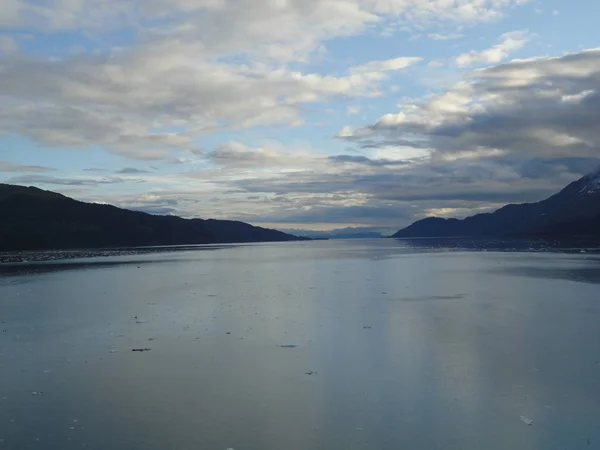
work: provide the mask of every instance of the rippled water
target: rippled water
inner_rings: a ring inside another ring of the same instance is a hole
[[[237,450],[372,449],[600,449],[600,256],[589,253],[519,252],[529,248],[504,245],[511,252],[475,251],[447,242],[424,245],[392,240],[369,240],[187,248],[183,251],[0,265],[0,449],[233,449]]]

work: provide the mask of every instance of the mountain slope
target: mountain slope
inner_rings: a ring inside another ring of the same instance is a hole
[[[194,219],[185,219],[173,216],[161,216],[122,209],[109,205],[92,204],[78,201],[50,191],[45,191],[37,188],[0,184],[0,250],[8,251],[17,250],[83,248],[220,243],[229,243],[300,240],[300,238],[277,231],[257,227],[241,222]]]
[[[596,237],[600,236],[600,215],[594,217],[581,219],[552,225],[534,230],[528,234],[534,236],[554,238],[567,237]]]
[[[251,225],[243,222],[211,219],[206,220],[198,219],[193,219],[192,222],[200,221],[206,230],[208,230],[215,239],[220,242],[236,243],[253,242],[283,241],[296,240],[305,240],[307,239],[298,237],[279,231]]]
[[[577,221],[600,216],[600,172],[596,172],[572,183],[555,195],[538,203],[518,204],[508,205],[492,213],[480,214],[461,220],[455,219],[428,218],[416,222],[408,227],[401,230],[392,236],[397,238],[414,237],[449,237],[468,236],[473,237],[538,234],[542,230],[564,223]]]

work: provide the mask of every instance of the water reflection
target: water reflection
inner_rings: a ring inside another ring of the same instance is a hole
[[[499,268],[494,268],[494,271],[504,275],[508,275],[524,277],[530,277],[538,279],[559,279],[577,282],[599,284],[600,282],[600,258],[595,256],[580,255],[576,256],[566,256],[559,258],[548,259],[537,256],[524,257],[514,260],[513,264]]]
[[[522,267],[504,268],[503,272],[511,275],[524,276],[543,279],[561,279],[589,283],[600,284],[600,263],[596,262],[596,267],[562,268],[552,268],[536,267],[532,266],[528,267]]]
[[[392,256],[401,253],[419,252],[484,251],[525,252],[600,252],[600,243],[596,240],[544,240],[510,239],[429,238],[425,239],[373,239],[351,240],[312,241],[272,243],[205,245],[162,246],[103,249],[64,250],[0,253],[0,268],[16,264],[26,265],[30,263],[53,262],[64,260],[84,260],[91,261],[100,257],[109,258],[168,253],[174,253],[233,248],[242,246],[250,249],[257,248],[263,253],[272,249],[277,257],[285,256],[279,250],[282,246],[291,249],[293,253],[303,248],[308,251],[303,253],[311,258],[343,257],[341,256],[364,257],[375,260]],[[315,248],[328,251],[314,253]]]
[[[205,252],[236,248],[233,246],[205,246],[201,247],[172,247],[156,251],[147,248],[140,252],[134,249],[123,253],[119,251],[111,251],[105,254],[90,256],[86,253],[69,253],[67,257],[62,253],[49,256],[44,253],[31,254],[27,257],[33,260],[0,263],[0,276],[5,275],[32,275],[67,270],[75,270],[112,267],[117,266],[139,266],[149,264],[176,262],[182,261],[186,258],[178,253],[185,252]]]
[[[310,243],[263,246],[241,246],[220,251],[128,256],[84,266],[103,270],[61,270],[27,277],[27,283],[0,285],[0,316],[4,332],[0,335],[1,397],[0,434],[6,448],[109,448],[117,450],[144,448],[280,450],[333,449],[362,450],[406,448],[419,450],[540,449],[553,448],[588,449],[587,441],[600,442],[600,411],[597,375],[600,345],[598,288],[593,284],[561,278],[534,278],[526,273],[531,267],[549,271],[596,270],[599,259],[581,255],[416,250],[388,239],[374,242]],[[521,414],[535,421],[532,427],[520,421]],[[131,352],[148,346],[149,352]]]

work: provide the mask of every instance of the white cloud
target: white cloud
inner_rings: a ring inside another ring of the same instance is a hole
[[[344,138],[348,139],[359,138],[372,134],[372,130],[367,128],[353,129],[349,126],[345,126],[341,129],[340,129],[336,135],[337,138]]]
[[[48,30],[88,29],[96,31],[102,27],[116,27],[131,26],[158,19],[171,22],[175,16],[180,29],[190,32],[190,25],[201,21],[200,26],[209,25],[211,34],[231,19],[237,27],[250,21],[257,25],[251,32],[256,36],[273,32],[260,25],[279,25],[275,31],[281,35],[284,28],[296,33],[297,17],[308,19],[306,25],[324,27],[323,22],[329,22],[329,26],[340,31],[340,26],[347,32],[355,31],[356,26],[361,27],[367,22],[374,22],[390,17],[410,25],[437,22],[474,23],[498,19],[507,8],[524,4],[528,0],[462,0],[458,1],[438,0],[331,0],[113,0],[49,0],[42,2],[31,0],[3,0],[0,27],[32,27]],[[236,34],[237,30],[232,29],[227,31],[223,30],[215,39]]]
[[[239,66],[214,61],[194,59],[194,55],[202,52],[202,46],[165,41],[123,53],[117,52],[112,59],[99,61],[85,57],[76,57],[60,62],[36,60],[19,57],[0,61],[3,76],[0,80],[0,92],[4,97],[0,114],[0,133],[20,133],[48,146],[83,147],[101,145],[113,152],[132,157],[153,158],[166,156],[170,149],[192,148],[192,137],[221,130],[277,123],[299,123],[302,104],[340,97],[348,98],[375,95],[378,82],[384,77],[381,73],[367,72],[340,77],[297,72],[262,64]],[[177,128],[178,132],[157,132],[153,129]]]
[[[464,35],[460,33],[438,34],[440,33],[430,33],[426,35],[431,39],[441,41],[453,40],[462,38]]]
[[[516,158],[539,158],[569,160],[572,164],[576,159],[597,158],[600,154],[600,140],[597,134],[597,116],[600,110],[600,48],[557,57],[518,60],[491,68],[475,70],[449,90],[401,105],[400,112],[383,115],[375,124],[356,130],[345,128],[342,137],[360,142],[367,138],[371,145],[388,146],[395,141],[407,145],[413,144],[416,148],[431,147],[437,155],[445,160],[466,159],[507,155]],[[377,139],[383,140],[377,145]]]
[[[465,67],[480,63],[489,64],[496,64],[508,58],[511,53],[520,49],[530,40],[532,34],[526,31],[516,31],[503,34],[499,39],[499,43],[488,49],[480,51],[474,51],[462,54],[457,57],[455,61],[458,66]]]
[[[194,139],[206,133],[273,124],[300,124],[304,104],[331,100],[338,97],[349,98],[378,95],[380,82],[388,71],[398,71],[418,62],[420,58],[400,58],[370,62],[350,69],[344,77],[292,69],[289,63],[302,63],[324,53],[327,41],[333,38],[356,35],[378,28],[402,29],[407,26],[475,23],[499,18],[504,10],[520,4],[522,0],[425,0],[417,2],[410,0],[134,0],[3,0],[0,28],[19,29],[50,34],[57,31],[83,32],[93,38],[112,37],[118,31],[126,31],[137,36],[132,44],[95,54],[64,48],[61,56],[51,59],[28,56],[18,53],[13,40],[3,40],[2,47],[5,57],[0,60],[0,134],[20,134],[48,147],[78,147],[101,146],[112,152],[135,158],[163,158],[174,152],[192,148]]]
[[[423,60],[419,57],[399,57],[393,59],[378,61],[373,61],[359,66],[355,66],[349,69],[350,74],[375,74],[387,71],[395,71],[405,69]]]
[[[339,130],[336,136],[340,138],[348,138],[354,136],[354,132],[351,126],[345,126],[340,130]]]
[[[509,7],[525,4],[529,0],[463,0],[459,1],[437,0],[363,0],[361,3],[372,9],[376,13],[400,16],[418,23],[429,23],[441,20],[462,23],[475,23],[499,19],[502,15],[504,10]]]

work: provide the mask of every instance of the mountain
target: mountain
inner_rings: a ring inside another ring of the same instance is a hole
[[[167,245],[288,241],[304,239],[278,231],[253,226],[242,222],[217,220],[185,219],[174,216],[162,216],[127,210],[108,205],[80,202],[57,193],[32,187],[0,184],[0,250],[5,251],[48,249],[87,248]]]
[[[235,221],[209,219],[205,220],[199,219],[192,219],[192,221],[201,223],[212,235],[218,242],[227,243],[269,242],[304,240],[309,240],[306,238],[288,234],[283,232],[251,225],[243,222]]]
[[[488,237],[514,235],[528,235],[532,236],[546,234],[566,233],[573,236],[581,231],[593,231],[595,235],[600,235],[600,230],[592,226],[600,215],[600,170],[570,184],[560,192],[547,199],[537,203],[517,204],[510,204],[492,213],[479,214],[461,220],[457,219],[428,218],[418,221],[394,234],[394,238],[423,237]]]
[[[560,223],[534,230],[533,232],[528,234],[543,237],[549,237],[553,238],[562,237],[596,237],[600,236],[600,215],[590,218],[581,219],[564,223]]]
[[[382,238],[382,234],[378,232],[372,231],[363,231],[365,232],[358,231],[354,232],[350,231],[345,231],[338,233],[334,233],[329,236],[328,239],[335,239],[333,240],[342,239],[378,239]]]
[[[380,228],[372,227],[349,227],[345,228],[342,228],[324,231],[318,230],[310,230],[292,229],[282,230],[291,234],[303,236],[313,239],[373,239],[382,237],[382,231]]]

